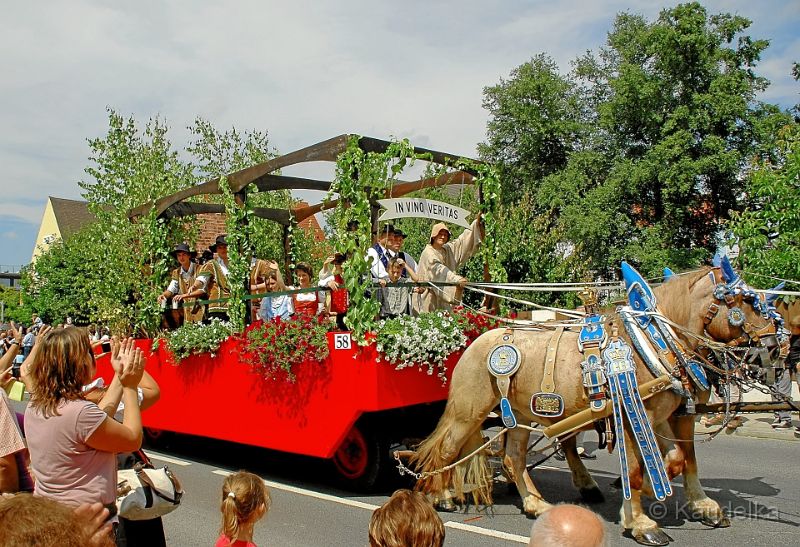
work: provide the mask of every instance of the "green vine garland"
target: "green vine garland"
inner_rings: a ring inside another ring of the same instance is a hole
[[[220,177],[219,185],[226,214],[226,226],[228,249],[228,281],[230,289],[230,299],[228,303],[228,315],[234,332],[242,332],[245,326],[245,317],[247,302],[243,299],[247,294],[245,283],[249,276],[250,261],[249,250],[249,242],[250,220],[252,213],[246,199],[241,207],[236,201],[236,197],[228,184],[227,177]]]

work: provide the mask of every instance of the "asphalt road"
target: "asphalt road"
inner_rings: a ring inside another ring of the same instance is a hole
[[[222,480],[226,473],[245,468],[262,476],[270,487],[273,499],[272,508],[264,521],[257,526],[255,540],[260,545],[303,546],[328,545],[367,545],[367,531],[371,512],[388,498],[391,490],[375,495],[358,495],[338,488],[331,468],[323,462],[225,443],[190,437],[173,437],[160,446],[148,451],[157,463],[165,463],[175,469],[187,490],[184,505],[164,519],[168,543],[177,546],[211,545],[216,538],[220,519],[218,508]],[[674,486],[675,494],[665,503],[652,503],[648,509],[678,545],[732,545],[775,546],[800,544],[800,469],[797,464],[800,443],[775,440],[752,439],[722,435],[711,442],[698,444],[702,482],[708,494],[722,504],[732,516],[732,527],[725,529],[711,529],[691,520],[683,506],[685,501],[680,481]],[[495,506],[487,510],[472,508],[460,513],[439,513],[446,523],[447,545],[517,545],[527,543],[532,521],[520,513],[520,498],[501,483],[495,487]],[[618,521],[621,493],[610,485],[617,476],[617,455],[597,451],[598,459],[586,462],[606,496],[606,501],[591,507],[607,520],[612,545],[635,545],[634,541],[620,536]],[[552,502],[579,502],[564,463],[550,460],[533,476],[544,496]]]

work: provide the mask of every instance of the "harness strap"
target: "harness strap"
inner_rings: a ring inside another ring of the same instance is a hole
[[[551,393],[555,391],[554,370],[557,356],[559,343],[565,329],[562,325],[556,329],[551,337],[546,353],[544,367],[544,373],[540,389],[541,392],[549,392]]]

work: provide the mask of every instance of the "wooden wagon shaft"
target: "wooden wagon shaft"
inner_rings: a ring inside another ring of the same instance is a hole
[[[612,413],[612,404],[607,404],[603,412],[593,413],[590,408],[585,409],[578,413],[568,417],[548,427],[543,430],[544,435],[549,438],[558,437],[573,432],[590,423],[600,418],[604,418],[608,416]],[[642,400],[646,400],[656,394],[671,388],[670,375],[663,375],[655,379],[645,383],[639,386],[639,393]]]
[[[729,406],[730,410],[738,413],[745,412],[764,412],[787,411],[796,411],[800,410],[800,401],[785,401],[783,402],[731,402]],[[726,409],[726,403],[710,403],[706,404],[696,404],[695,408],[697,414],[712,413],[724,413]]]

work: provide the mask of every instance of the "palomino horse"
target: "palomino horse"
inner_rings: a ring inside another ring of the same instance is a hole
[[[508,329],[497,329],[483,334],[465,351],[454,370],[445,411],[433,433],[419,445],[410,462],[423,474],[416,486],[446,508],[456,501],[465,502],[465,484],[472,484],[472,496],[476,504],[490,504],[492,483],[484,451],[454,468],[437,472],[483,445],[481,427],[488,414],[497,406],[501,397],[494,378],[487,368],[487,359],[491,350],[501,344]],[[714,295],[715,286],[727,283],[718,268],[706,268],[702,272],[676,277],[654,289],[660,312],[679,327],[678,332],[686,349],[695,350],[699,338],[684,335],[683,331],[723,343],[742,340],[747,331],[761,334],[762,341],[775,333],[774,324],[751,305],[746,305],[742,293],[720,301]],[[563,397],[565,411],[558,418],[534,416],[530,406],[532,397],[542,383],[547,349],[552,333],[548,331],[513,329],[513,342],[521,354],[521,366],[511,379],[507,396],[514,414],[520,423],[536,422],[548,426],[587,408],[588,402],[582,383],[581,354],[578,348],[578,332],[566,330],[558,343],[554,378],[557,393]],[[656,394],[645,401],[647,417],[657,433],[677,440],[667,453],[666,466],[670,480],[682,472],[689,506],[706,523],[717,526],[729,524],[719,504],[706,496],[699,482],[693,442],[694,418],[673,416],[684,400],[671,389]],[[621,524],[639,542],[648,545],[666,545],[670,539],[642,509],[641,494],[652,495],[649,482],[643,474],[642,459],[626,424],[624,436],[632,498],[623,502]],[[551,507],[541,496],[527,472],[525,461],[530,431],[517,427],[506,433],[504,465],[522,497],[524,511],[531,516],[537,516]],[[598,488],[578,456],[574,438],[565,439],[564,446],[574,483],[586,499],[602,498]],[[655,378],[634,351],[637,379],[640,386]],[[619,316],[614,314],[607,316],[606,330],[615,331],[630,344]],[[744,323],[735,327],[728,321],[728,310],[739,307],[744,315]],[[712,303],[718,306],[718,312],[705,321]],[[593,428],[590,421],[581,430]]]

